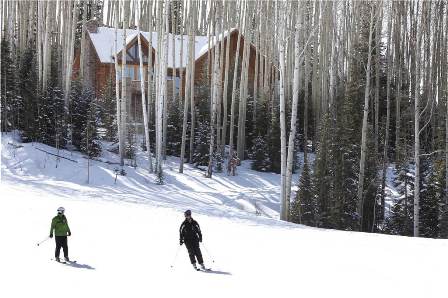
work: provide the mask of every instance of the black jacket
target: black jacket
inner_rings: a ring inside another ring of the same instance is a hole
[[[186,218],[183,223],[181,225],[179,230],[180,234],[180,241],[183,242],[190,243],[195,242],[202,241],[202,236],[199,224],[193,219],[190,223]]]

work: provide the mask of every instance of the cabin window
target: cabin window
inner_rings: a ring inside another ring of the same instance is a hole
[[[135,74],[136,72],[135,80],[136,80],[140,81],[141,79],[140,72],[140,68],[139,66],[135,66]],[[143,67],[143,69],[145,80],[146,82],[148,79],[148,68],[145,64]]]
[[[132,78],[130,79],[135,80],[135,66],[133,65],[126,65],[125,68],[125,77],[128,78]],[[122,79],[121,66],[120,64],[118,72],[119,81],[120,80]]]
[[[125,76],[130,79],[136,81],[140,81],[140,69],[139,65],[130,65],[132,64],[124,66],[126,70],[125,72]],[[148,81],[148,69],[147,65],[144,65],[143,67],[144,69],[144,73],[145,81]],[[121,64],[118,71],[119,80],[120,82],[122,78],[121,73]]]
[[[175,78],[174,76],[174,82],[176,90],[179,90],[180,88],[180,78],[176,76]],[[171,76],[167,76],[166,79],[168,81],[173,81],[173,77]]]
[[[139,56],[138,43],[135,43],[134,45],[127,50],[127,61],[130,62],[139,61]],[[143,62],[148,62],[148,59],[147,54],[146,56],[143,50]]]

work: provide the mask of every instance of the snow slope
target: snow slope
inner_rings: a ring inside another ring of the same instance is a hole
[[[255,173],[243,167],[236,178],[217,174],[213,180],[203,178],[201,171],[188,168],[183,176],[176,173],[176,159],[167,161],[167,185],[156,186],[142,168],[127,168],[128,175],[113,182],[113,171],[108,164],[96,162],[92,168],[93,178],[90,185],[86,185],[82,158],[74,153],[70,156],[82,165],[60,160],[57,170],[53,157],[44,162],[45,157],[29,143],[15,150],[7,142],[13,142],[12,137],[3,135],[2,146],[0,221],[2,241],[0,247],[0,297],[140,297],[278,297],[284,295],[295,297],[446,297],[445,281],[447,241],[313,229],[277,221],[278,175]],[[189,264],[185,246],[180,247],[178,257],[171,269],[178,247],[178,229],[183,217],[181,212],[188,207],[193,209],[194,216],[201,225],[204,235],[203,252],[206,264],[215,269],[214,273],[194,272]],[[73,235],[69,238],[70,256],[78,261],[77,265],[69,266],[50,261],[54,246],[53,241],[48,241],[37,248],[36,243],[48,235],[50,221],[58,206],[65,206]],[[242,194],[247,191],[267,211],[261,216],[254,216],[253,203]],[[45,150],[53,149],[39,144],[33,145]],[[114,158],[105,154],[104,159]]]

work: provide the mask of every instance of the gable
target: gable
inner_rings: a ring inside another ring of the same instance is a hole
[[[123,41],[124,29],[117,29],[117,45],[115,49],[115,28],[103,27],[98,27],[96,32],[88,32],[94,48],[101,63],[114,63],[115,53],[119,53],[123,50]],[[185,68],[187,64],[188,58],[187,56],[189,40],[188,35],[178,35],[168,34],[168,68]],[[206,36],[195,36],[194,53],[195,60],[197,60],[205,54],[207,53],[209,40]],[[157,32],[145,32],[141,31],[142,41],[149,46],[149,40],[151,39],[153,50],[157,47],[158,37]],[[128,48],[137,42],[137,30],[126,29],[126,44]],[[210,38],[210,48],[230,33],[237,31],[236,29],[232,29],[221,34],[216,38]],[[181,48],[181,44],[183,49],[182,62],[180,56]],[[174,53],[174,60],[173,57],[173,51]]]

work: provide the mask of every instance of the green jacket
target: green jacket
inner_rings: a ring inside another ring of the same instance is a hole
[[[52,220],[51,224],[50,235],[53,235],[53,230],[55,236],[66,236],[69,234],[71,234],[69,226],[66,218],[65,215],[56,215]]]

